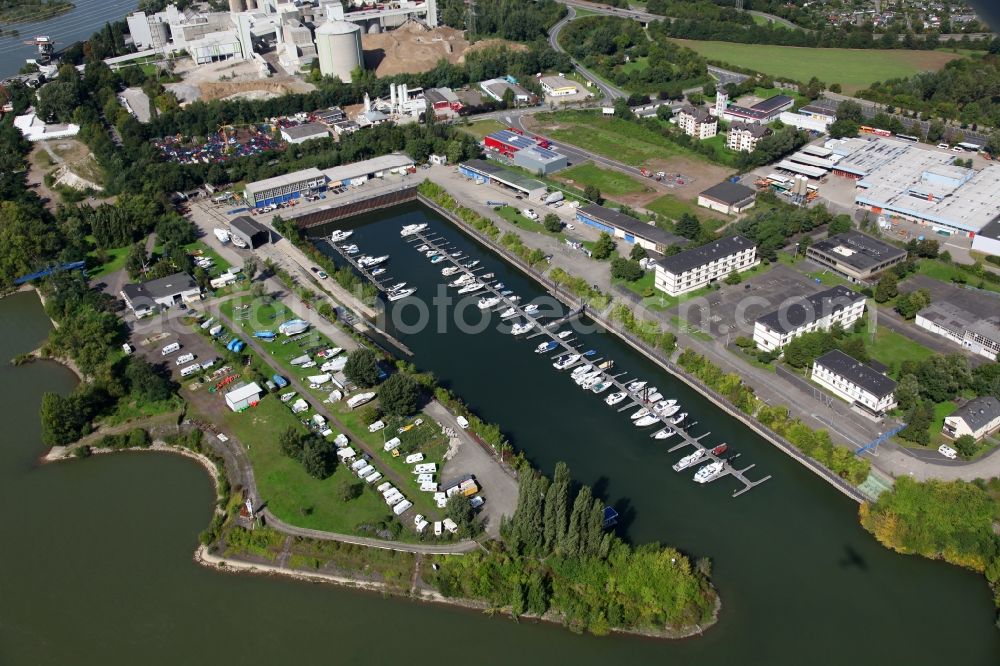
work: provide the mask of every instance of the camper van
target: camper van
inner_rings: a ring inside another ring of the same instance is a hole
[[[187,377],[201,370],[201,365],[196,363],[181,369],[180,374],[183,377]]]
[[[177,357],[175,361],[175,365],[180,366],[184,365],[191,362],[195,359],[195,355],[192,353],[186,353]]]
[[[162,356],[167,356],[176,352],[181,348],[180,344],[176,342],[167,345],[162,348],[161,353]]]

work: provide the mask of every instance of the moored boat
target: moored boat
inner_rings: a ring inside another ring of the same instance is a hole
[[[539,306],[535,304],[529,304],[524,307],[524,312],[529,315],[532,315],[538,312]]]
[[[610,388],[613,384],[609,381],[600,381],[592,387],[591,391],[596,394],[600,394]]]
[[[547,341],[549,342],[544,342],[538,345],[535,350],[535,353],[546,353],[554,349],[559,345],[554,341]]]
[[[564,340],[572,335],[572,331],[562,331],[557,334],[556,337],[560,339]]]
[[[473,292],[478,291],[484,287],[483,283],[475,282],[471,282],[464,285],[458,290],[458,294],[472,293]]]
[[[383,267],[376,267],[371,271],[371,275],[373,276],[377,276],[382,274],[386,272],[386,269]]]
[[[672,467],[675,472],[679,472],[696,464],[704,458],[705,452],[701,449],[697,449],[696,451],[683,457],[676,463]]]
[[[627,396],[627,394],[623,392],[617,392],[609,395],[605,400],[606,404],[610,406],[616,405],[623,401]]]
[[[486,310],[494,307],[500,303],[501,299],[495,296],[487,297],[480,298],[477,303],[478,309]]]
[[[645,408],[641,408],[632,414],[630,417],[633,421],[647,416],[651,413],[649,409]]]
[[[456,266],[448,266],[441,270],[442,275],[446,277],[452,275],[462,269]]]
[[[701,484],[708,483],[720,477],[724,470],[724,463],[720,461],[714,461],[698,470],[693,477],[694,481]]]
[[[401,236],[407,236],[422,232],[429,226],[425,223],[421,223],[419,224],[412,224],[404,225],[401,230]]]
[[[387,294],[388,301],[396,301],[407,297],[411,295],[416,292],[416,288],[412,287],[392,292]]]
[[[666,439],[674,435],[676,431],[670,427],[666,427],[654,433],[652,437],[659,440]]]
[[[517,315],[517,311],[513,308],[508,308],[500,315],[502,319],[505,319],[513,317]]]
[[[530,322],[521,322],[514,325],[511,330],[511,334],[517,336],[528,332],[534,327],[534,323]]]
[[[726,452],[729,446],[725,443],[723,443],[711,449],[711,453],[716,456],[719,456]]]
[[[645,381],[634,381],[627,385],[627,389],[630,391],[635,392],[639,391],[646,386],[647,382]]]
[[[652,415],[648,415],[634,421],[634,425],[638,427],[644,427],[655,424],[660,420]]]
[[[678,425],[689,415],[685,412],[679,414],[674,417],[669,419],[670,423],[674,425]]]

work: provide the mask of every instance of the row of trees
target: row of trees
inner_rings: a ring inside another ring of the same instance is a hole
[[[502,544],[487,553],[477,553],[443,561],[434,581],[444,595],[484,599],[495,606],[508,609],[516,616],[528,612],[538,615],[555,612],[572,628],[601,635],[613,629],[656,629],[686,627],[709,620],[717,598],[707,579],[708,562],[696,568],[679,551],[654,544],[633,548],[603,529],[603,504],[588,487],[576,487],[565,464],[559,463],[552,481],[525,468],[520,479],[518,505],[513,517],[501,527]]]

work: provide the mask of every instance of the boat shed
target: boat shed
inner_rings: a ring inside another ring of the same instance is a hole
[[[251,406],[260,400],[262,389],[257,383],[254,382],[237,388],[225,394],[225,400],[227,405],[232,411],[237,412],[241,411]]]
[[[244,241],[247,247],[254,249],[270,241],[270,235],[268,230],[261,224],[249,216],[239,216],[231,221],[230,226],[230,234],[236,236]]]
[[[540,181],[522,175],[482,159],[471,159],[459,165],[459,173],[479,183],[488,183],[508,188],[525,195],[528,199],[543,199],[547,193],[546,185]]]
[[[646,249],[662,253],[671,245],[683,245],[688,240],[670,233],[654,225],[647,224],[635,218],[610,208],[594,204],[577,209],[576,215],[577,221],[605,232],[614,237],[640,245]]]

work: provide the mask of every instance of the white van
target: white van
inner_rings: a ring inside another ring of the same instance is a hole
[[[181,369],[180,374],[182,377],[186,377],[198,372],[201,368],[200,364],[195,363]]]
[[[434,524],[434,535],[437,536],[441,536],[442,534],[442,522],[440,521],[435,521]]]
[[[195,359],[195,355],[192,353],[186,353],[177,357],[175,361],[175,365],[180,366],[189,363]]]
[[[938,449],[939,453],[947,458],[952,459],[957,459],[957,451],[951,447],[943,444]]]
[[[176,342],[168,344],[161,349],[161,355],[166,356],[176,352],[181,348],[180,344]]]

